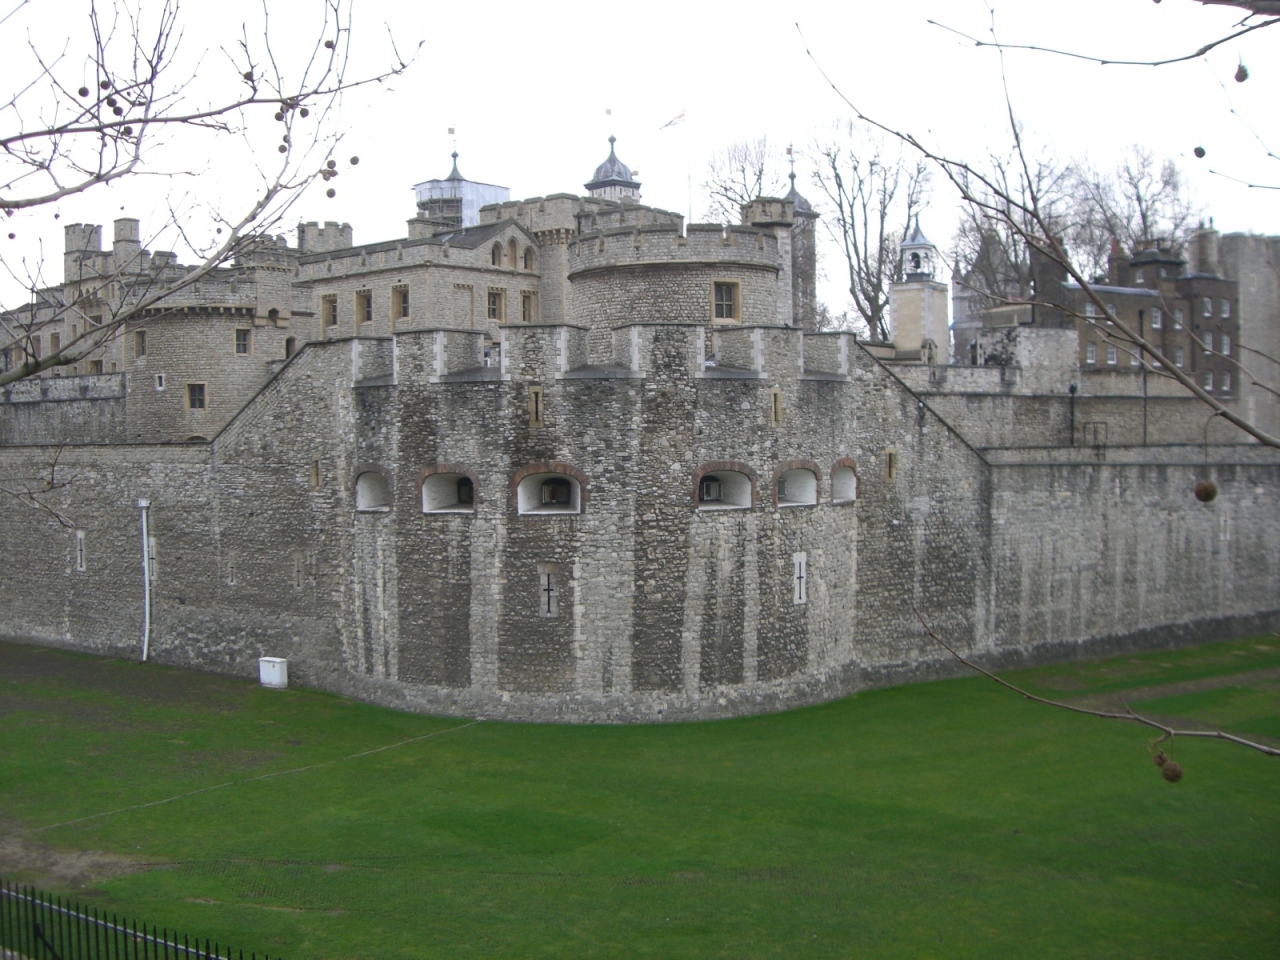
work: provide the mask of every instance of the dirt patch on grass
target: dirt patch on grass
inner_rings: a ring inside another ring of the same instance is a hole
[[[17,824],[0,822],[0,874],[6,881],[30,884],[43,889],[84,890],[102,881],[155,867],[156,864],[143,862],[121,855],[100,851],[66,850],[53,847],[35,837],[2,837],[4,833],[22,829]]]
[[[1197,693],[1229,687],[1252,688],[1266,688],[1280,682],[1280,668],[1266,669],[1158,685],[1145,686],[1080,697],[1065,698],[1065,702],[1092,709],[1123,710],[1126,703],[1132,705],[1139,702]]]
[[[255,689],[255,683],[246,679],[148,663],[86,654],[0,639],[0,676],[9,681],[7,693],[12,696],[25,687],[52,687],[100,695],[117,696],[138,705],[198,705],[202,711],[229,712],[240,708]],[[23,699],[39,697],[45,692],[26,693]]]

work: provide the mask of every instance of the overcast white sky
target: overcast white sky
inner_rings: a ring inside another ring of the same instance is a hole
[[[809,181],[812,147],[847,110],[808,61],[796,22],[831,77],[864,111],[928,140],[955,157],[977,158],[1009,144],[998,57],[927,21],[935,20],[975,36],[990,30],[990,10],[981,0],[845,0],[841,2],[731,3],[438,3],[357,1],[355,11],[356,70],[374,71],[386,62],[388,30],[403,50],[425,42],[410,73],[385,87],[348,96],[337,124],[346,134],[339,155],[360,154],[361,165],[339,177],[334,200],[315,190],[292,219],[348,221],[359,243],[403,236],[415,182],[445,175],[456,139],[461,171],[472,179],[508,185],[515,198],[580,191],[616,134],[619,157],[639,171],[645,202],[687,213],[701,220],[707,206],[700,189],[710,154],[732,142],[762,135],[796,147],[800,190],[816,202],[818,191]],[[1034,147],[1112,167],[1125,147],[1137,142],[1180,164],[1197,199],[1221,229],[1280,233],[1280,191],[1251,190],[1208,171],[1280,185],[1280,161],[1269,158],[1236,112],[1280,153],[1280,26],[1228,43],[1201,59],[1165,67],[1105,67],[1043,54],[1013,51],[1004,59],[1014,107]],[[60,261],[62,224],[137,215],[152,248],[181,247],[173,238],[148,236],[171,200],[190,205],[199,197],[229,212],[245,206],[256,182],[244,144],[178,136],[154,156],[157,170],[194,169],[194,177],[154,178],[113,186],[11,220],[4,259],[38,261],[42,247]],[[1242,12],[1205,7],[1193,0],[1085,0],[993,0],[1000,39],[1130,60],[1180,55],[1230,31]],[[211,96],[238,78],[217,48],[234,43],[242,24],[261,35],[262,4],[225,0],[181,7],[187,63],[208,51],[198,69],[198,91]],[[27,40],[59,51],[84,25],[85,2],[37,0],[6,25],[0,75],[15,90],[31,69],[12,50]],[[285,61],[300,57],[314,39],[318,2],[268,2],[275,50]],[[944,250],[955,227],[955,196],[939,181],[921,225]],[[838,312],[846,307],[838,262],[827,256],[821,296]],[[1244,85],[1231,81],[1240,57],[1253,75]],[[257,122],[263,142],[277,133],[266,115]],[[686,121],[661,131],[662,124],[683,113]],[[1191,156],[1197,144],[1209,151],[1205,161]],[[16,293],[11,283],[0,289],[10,303]]]

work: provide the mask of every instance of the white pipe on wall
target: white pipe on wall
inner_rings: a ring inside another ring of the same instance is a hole
[[[150,504],[148,500],[140,499],[138,503],[141,513],[142,564],[143,570],[144,600],[144,617],[141,660],[145,662],[148,657],[151,614],[151,604],[150,587],[151,579],[150,558],[149,509]]]

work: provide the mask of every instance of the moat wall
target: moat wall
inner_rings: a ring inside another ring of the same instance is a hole
[[[309,345],[209,444],[65,446],[57,458],[61,487],[40,495],[48,510],[10,500],[0,514],[0,532],[9,548],[0,583],[0,633],[97,652],[137,656],[143,635],[140,499],[147,499],[156,554],[150,655],[159,661],[250,675],[260,655],[287,656],[296,681],[404,708],[530,720],[626,721],[712,717],[770,710],[827,699],[870,685],[952,674],[957,664],[925,637],[913,609],[958,647],[992,663],[1010,664],[1206,639],[1277,622],[1280,458],[1260,447],[975,451],[859,345],[839,337],[745,328],[720,333],[721,353],[743,358],[733,369],[707,368],[704,325],[638,324],[614,331],[612,357],[588,353],[586,329],[539,325],[505,331],[502,369],[474,367],[473,331],[435,330]],[[521,514],[520,481],[546,473],[574,479],[580,513]],[[697,479],[718,470],[754,480],[749,509],[699,510]],[[472,510],[424,514],[421,484],[439,471],[473,479]],[[6,478],[46,476],[55,447],[0,447],[0,470]],[[777,497],[777,477],[796,468],[817,475],[816,504],[788,505]],[[387,507],[357,510],[356,477],[372,472],[387,480]],[[846,463],[857,469],[857,500],[833,503],[832,469]],[[1220,492],[1210,505],[1195,501],[1191,487],[1210,475]],[[805,554],[805,603],[795,603],[797,555]],[[555,616],[542,616],[548,575],[557,601]],[[83,533],[84,570],[77,570],[76,531]]]

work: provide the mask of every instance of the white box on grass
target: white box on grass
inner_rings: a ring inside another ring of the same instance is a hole
[[[285,689],[288,685],[288,662],[287,658],[269,657],[260,657],[259,662],[260,681],[263,686],[279,689]]]

